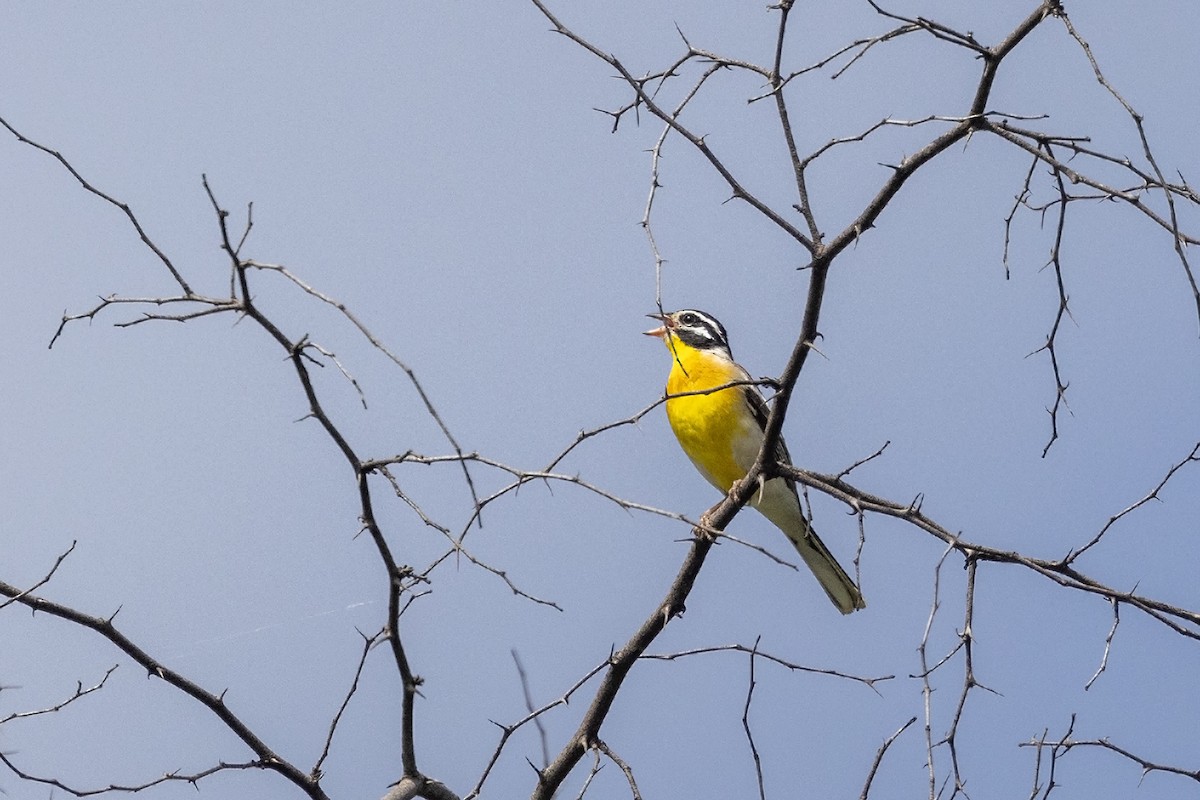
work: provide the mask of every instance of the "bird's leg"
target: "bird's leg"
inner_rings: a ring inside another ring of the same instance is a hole
[[[756,496],[749,501],[755,505],[761,504],[765,491],[766,477],[761,473],[756,478],[757,488]],[[731,496],[739,494],[745,480],[744,478],[733,481],[735,482],[730,486],[729,494]]]

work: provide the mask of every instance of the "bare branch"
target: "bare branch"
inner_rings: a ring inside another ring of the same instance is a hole
[[[1143,154],[1155,174],[1157,187],[1166,187],[1167,183],[1164,173],[1159,166],[1151,148],[1144,124],[1144,119],[1106,79],[1088,43],[1077,31],[1065,13],[1060,13],[1060,17],[1068,32],[1081,48],[1086,56],[1096,79],[1123,108],[1133,122],[1142,145]],[[1164,189],[1163,195],[1169,209],[1169,222],[1167,226],[1173,235],[1173,245],[1191,289],[1196,306],[1198,319],[1200,319],[1200,287],[1191,266],[1184,246],[1189,240],[1184,237],[1180,228],[1174,191]],[[1192,193],[1189,198],[1195,203],[1196,196]]]
[[[1118,600],[1141,611],[1176,632],[1189,638],[1200,640],[1200,613],[1129,591],[1118,590],[1076,570],[1065,560],[1051,560],[1032,557],[1013,551],[1006,551],[967,541],[926,516],[916,506],[886,500],[858,489],[835,477],[783,465],[780,472],[847,504],[856,513],[876,513],[905,520],[941,540],[965,557],[988,562],[1023,566],[1061,585],[1111,600]]]
[[[885,10],[874,0],[867,0],[868,4],[879,14],[887,18],[903,22],[915,29],[924,30],[937,39],[957,45],[983,56],[991,55],[990,51],[975,40],[974,36],[968,32],[960,32],[938,22],[921,17],[909,18]]]
[[[594,744],[595,748],[615,763],[621,770],[625,776],[629,786],[633,800],[642,800],[642,796],[639,792],[633,772],[628,763],[618,756],[606,743],[601,740],[597,739]]]
[[[502,725],[495,723],[501,729],[502,733],[499,741],[482,773],[476,786],[465,796],[464,800],[472,800],[480,796],[483,787],[511,736],[519,729],[531,721],[537,720],[540,716],[557,707],[567,704],[572,696],[595,676],[603,671],[610,663],[606,660],[591,669],[580,678],[558,698],[532,711],[524,717],[511,725]]]
[[[868,800],[868,798],[872,784],[880,766],[883,758],[890,746],[898,739],[900,735],[917,721],[917,716],[912,717],[885,740],[878,750],[870,768],[867,777],[864,787],[860,795],[860,800]]]
[[[1057,741],[1046,741],[1044,736],[1040,739],[1020,744],[1024,747],[1035,747],[1039,754],[1043,749],[1050,748],[1052,753],[1052,769],[1057,760],[1076,748],[1097,748],[1118,754],[1123,758],[1137,764],[1141,769],[1143,776],[1152,772],[1159,772],[1186,777],[1200,784],[1200,769],[1189,769],[1158,763],[1137,754],[1106,739],[1076,739],[1071,736],[1075,722],[1073,714],[1067,734]],[[1046,789],[1046,795],[1053,787],[1053,772]],[[1035,794],[1038,787],[1035,779]]]
[[[191,297],[193,293],[191,288],[171,261],[148,236],[136,216],[128,205],[115,199],[94,186],[59,152],[28,138],[18,131],[5,118],[0,118],[0,124],[16,137],[18,141],[53,157],[87,191],[122,211],[138,235],[143,244],[155,254],[169,272],[186,297]]]
[[[1134,503],[1111,517],[1094,537],[1083,546],[1076,550],[1071,551],[1064,559],[1064,563],[1073,563],[1079,557],[1099,543],[1102,539],[1116,523],[1151,501],[1162,499],[1158,496],[1177,472],[1188,464],[1200,462],[1200,442],[1197,442],[1188,455],[1183,459],[1172,466],[1160,481],[1150,492]]]
[[[755,675],[755,658],[761,636],[756,638],[749,657],[749,673],[746,697],[743,709],[742,722],[743,729],[750,748],[754,763],[760,800],[766,800],[766,796],[760,755],[755,744],[749,721],[749,715],[754,689],[756,684]]]
[[[56,558],[54,563],[44,576],[23,592],[13,595],[9,595],[9,599],[0,603],[0,611],[13,603],[23,602],[24,597],[31,594],[47,584],[53,577],[66,558],[69,557],[77,545],[77,540],[73,540],[70,546]]]
[[[806,235],[753,194],[747,191],[700,135],[683,126],[671,113],[657,104],[655,100],[645,89],[645,80],[634,77],[617,57],[603,51],[561,23],[541,0],[531,0],[556,29],[561,34],[613,67],[634,91],[638,102],[696,148],[728,184],[733,197],[745,201],[793,238],[808,248],[812,244]]]
[[[924,736],[930,800],[935,800],[937,775],[934,750],[935,744],[932,731],[933,719],[932,701],[933,689],[930,676],[961,647],[961,642],[937,664],[930,666],[928,659],[928,648],[935,620],[940,607],[940,588],[941,570],[952,549],[947,547],[935,567],[933,577],[933,591],[930,610],[920,643],[917,648],[921,669],[922,693],[924,717]]]
[[[1042,452],[1043,459],[1059,436],[1058,417],[1060,409],[1066,406],[1065,394],[1068,387],[1061,376],[1057,347],[1058,336],[1063,320],[1069,315],[1068,298],[1064,281],[1061,254],[1069,197],[1066,190],[1061,172],[1055,171],[1054,176],[1059,194],[1060,200],[1050,262],[1054,270],[1058,294],[1058,307],[1050,332],[1044,345],[1034,352],[1044,351],[1048,353],[1056,386],[1054,404],[1048,411],[1051,418],[1051,434]],[[1052,156],[1052,151],[1047,143],[1046,152]]]
[[[339,724],[354,695],[358,691],[359,684],[368,655],[373,648],[386,634],[386,630],[382,630],[369,637],[360,634],[363,640],[363,647],[349,688],[341,704],[331,720],[330,724],[321,753],[309,773],[318,780],[322,774],[322,765],[328,757]]]
[[[641,656],[642,659],[671,661],[694,656],[726,652],[741,653],[754,656],[758,659],[774,663],[791,671],[830,676],[855,681],[875,690],[875,684],[894,679],[894,675],[871,677],[859,676],[832,669],[805,666],[771,654],[750,646],[734,644],[698,647],[671,653],[648,653]]]
[[[315,778],[304,773],[273,750],[230,709],[222,696],[203,689],[200,685],[169,668],[137,645],[114,626],[111,620],[85,614],[71,607],[44,599],[4,582],[0,582],[0,594],[13,599],[35,612],[42,612],[94,631],[146,670],[148,675],[160,679],[191,697],[207,708],[247,747],[255,754],[257,760],[236,768],[255,768],[275,771],[313,800],[327,800],[327,796]],[[191,776],[182,778],[168,776],[137,788],[113,787],[103,790],[74,790],[53,780],[27,777],[6,759],[5,763],[23,778],[53,785],[78,796],[116,790],[136,791],[164,780],[183,780],[194,782]],[[200,778],[231,766],[223,765],[200,774]]]
[[[81,699],[104,688],[108,680],[118,667],[118,665],[113,665],[106,670],[103,677],[96,683],[85,688],[81,682],[76,682],[76,686],[71,696],[52,705],[30,711],[14,712],[0,719],[0,726],[14,720],[30,718],[59,712]]]
[[[1089,690],[1102,673],[1106,670],[1112,643],[1120,621],[1119,609],[1120,607],[1119,602],[1114,598],[1111,602],[1113,610],[1113,623],[1105,639],[1105,645],[1100,664],[1096,671],[1087,682],[1084,687],[1085,691]]]
[[[598,736],[599,731],[611,708],[613,702],[631,668],[669,622],[684,611],[685,602],[715,540],[698,528],[694,531],[695,539],[665,597],[623,647],[610,657],[604,678],[575,733],[541,776],[533,796],[534,800],[549,800]],[[756,490],[753,484],[744,482],[702,517],[707,526],[723,529]]]
[[[335,309],[352,324],[369,343],[396,366],[403,371],[418,395],[427,412],[437,425],[455,452],[461,455],[463,451],[429,397],[414,370],[401,360],[374,335],[349,309],[345,304],[317,290],[281,265],[264,263],[250,260],[239,262],[247,268],[270,271],[280,274],[307,294]],[[472,477],[464,462],[462,468],[465,479],[474,502],[478,505],[478,499]],[[236,258],[236,249],[231,254]]]
[[[218,313],[240,310],[241,304],[235,299],[207,297],[191,294],[182,296],[168,297],[119,297],[115,295],[100,299],[99,303],[88,311],[75,314],[64,314],[48,346],[51,349],[63,333],[68,324],[82,320],[93,320],[97,315],[111,306],[120,305],[147,305],[162,306],[183,303],[189,306],[199,305],[199,308],[178,314],[145,313],[140,317],[131,320],[115,323],[119,327],[127,327],[148,321],[157,320],[182,322]]]
[[[176,770],[169,772],[154,779],[138,784],[112,784],[96,788],[80,788],[66,783],[56,778],[40,776],[26,771],[17,766],[8,754],[0,752],[0,761],[17,776],[23,780],[57,789],[75,797],[88,797],[113,793],[139,793],[154,787],[169,783],[185,783],[197,786],[204,779],[223,772],[268,769],[268,765],[258,762],[229,763],[223,762],[198,772],[186,773]]]
[[[511,649],[511,654],[518,673],[527,710],[533,715],[535,711],[527,675],[516,649]],[[532,718],[537,730],[542,750],[542,768],[548,765],[550,760],[546,729],[541,720],[539,715],[534,715]]]

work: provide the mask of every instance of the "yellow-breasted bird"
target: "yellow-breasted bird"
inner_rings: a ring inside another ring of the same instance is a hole
[[[703,476],[720,491],[727,493],[736,481],[744,478],[754,463],[763,440],[768,411],[766,402],[754,385],[739,385],[712,391],[733,382],[752,380],[746,370],[733,360],[724,327],[713,316],[691,308],[664,314],[649,314],[664,325],[644,333],[664,340],[673,360],[667,383],[666,411],[671,426],[683,450]],[[768,480],[752,497],[749,504],[765,516],[787,536],[837,608],[844,614],[866,607],[861,592],[813,530],[803,514],[794,481],[784,476]],[[774,455],[779,462],[791,463],[781,436]]]

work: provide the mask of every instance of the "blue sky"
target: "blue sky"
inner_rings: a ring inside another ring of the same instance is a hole
[[[0,28],[0,115],[28,136],[64,154],[94,185],[124,202],[200,292],[224,292],[229,274],[201,174],[239,225],[254,202],[248,257],[282,265],[347,306],[415,372],[462,447],[523,469],[540,469],[581,431],[630,416],[659,398],[669,364],[661,345],[640,335],[655,304],[655,264],[641,222],[659,123],[629,116],[614,135],[604,114],[630,97],[608,67],[555,33],[530,3],[155,5],[10,7]],[[174,287],[118,211],[82,191],[56,162],[0,136],[3,364],[3,582],[31,585],[73,541],[78,544],[42,595],[117,621],[144,648],[227,699],[280,752],[310,766],[353,675],[360,639],[384,620],[383,577],[360,527],[352,476],[316,425],[282,352],[251,324],[228,317],[114,328],[138,312],[118,309],[73,325],[47,350],[63,312],[87,311],[100,295],[157,296]],[[834,474],[890,441],[886,454],[852,474],[862,489],[902,502],[922,495],[925,513],[972,541],[1051,559],[1087,542],[1110,517],[1146,495],[1196,444],[1200,322],[1169,237],[1127,208],[1099,201],[1072,203],[1063,260],[1071,311],[1058,343],[1070,408],[1045,459],[1054,382],[1042,345],[1057,308],[1050,216],[1017,215],[1006,280],[1003,225],[1029,160],[980,135],[925,168],[831,272],[819,348],[802,373],[784,432],[798,466]],[[661,598],[685,551],[686,525],[626,510],[570,484],[531,485],[489,506],[467,545],[531,594],[557,601],[562,613],[517,598],[494,576],[463,561],[443,567],[402,620],[414,668],[426,679],[417,719],[421,768],[465,795],[497,744],[496,726],[526,713],[510,649],[520,652],[536,704],[552,701],[621,644]],[[769,796],[856,797],[879,743],[916,715],[885,760],[872,797],[928,793],[919,655],[943,544],[908,525],[869,516],[861,565],[868,610],[841,619],[812,580],[729,542],[713,551],[687,608],[651,649],[659,654],[739,642],[807,666],[890,680],[875,686],[758,663],[752,718]],[[980,565],[974,622],[976,678],[997,693],[970,693],[958,753],[973,800],[1030,792],[1034,753],[1017,745],[1042,734],[1105,738],[1151,760],[1194,769],[1196,646],[1125,607],[1104,675],[1084,691],[1104,652],[1111,607],[1014,566]],[[59,713],[0,725],[0,747],[25,768],[84,788],[147,781],[168,770],[194,771],[249,755],[205,710],[141,672],[96,635],[10,607],[0,614],[0,716],[52,705],[120,663],[105,689]],[[804,253],[729,192],[684,141],[667,139],[653,217],[664,306],[705,308],[725,322],[736,356],[755,375],[778,374],[792,347],[808,282]],[[756,782],[741,722],[749,668],[745,655],[719,653],[637,665],[602,733],[634,769],[644,796],[754,796]],[[1068,7],[1112,83],[1141,114],[1163,171],[1196,172],[1195,8],[1185,2],[1139,6],[1135,25],[1124,3]],[[793,118],[804,152],[882,120],[963,113],[979,68],[967,52],[912,35],[878,48],[835,81],[824,72],[793,85]],[[337,314],[273,275],[255,275],[256,299],[290,336],[308,335],[332,351],[361,384],[368,407],[333,367],[319,370],[318,388],[339,425],[362,454],[446,453],[447,445],[406,378]],[[661,68],[682,53],[676,24],[697,47],[765,63],[776,18],[760,4],[556,3],[561,19],[640,74]],[[1095,148],[1139,159],[1137,135],[1059,24],[1047,22],[1005,64],[991,105],[1062,134],[1090,135]],[[1182,468],[1158,499],[1120,522],[1078,567],[1102,581],[1194,610],[1198,474]],[[678,450],[660,410],[581,445],[558,468],[630,500],[696,517],[718,499]],[[729,72],[684,117],[758,194],[785,212],[794,201],[777,124],[758,81]],[[378,796],[399,776],[397,679],[382,651],[372,658],[325,767],[331,796]],[[934,134],[929,127],[897,128],[835,151],[812,171],[813,201],[829,234],[848,223],[897,162]],[[1074,751],[1060,761],[1056,797],[1178,797],[1190,784],[1100,752]],[[863,3],[796,9],[789,61],[796,67],[888,26]],[[403,488],[433,518],[457,531],[470,519],[471,499],[456,466],[402,467]],[[892,10],[936,19],[996,42],[1033,4],[922,3]],[[423,566],[444,549],[444,539],[378,485],[381,520],[402,561]],[[528,727],[505,750],[484,790],[489,798],[526,796],[541,745]],[[949,557],[930,639],[931,661],[950,650],[962,625],[963,569]],[[815,526],[845,563],[857,546],[858,521],[833,499],[811,495]],[[275,776],[232,772],[200,782],[204,796],[286,798],[298,793]],[[961,654],[935,675],[930,722],[936,740],[951,721],[963,677]],[[576,727],[595,683],[544,719],[553,753]],[[730,532],[786,556],[779,532],[747,511]],[[588,796],[627,797],[623,776],[608,764]],[[45,789],[2,775],[9,798],[48,797]],[[508,475],[473,466],[482,495],[507,484]],[[934,750],[938,785],[950,772],[945,747]],[[193,796],[183,785],[158,787],[155,797]]]

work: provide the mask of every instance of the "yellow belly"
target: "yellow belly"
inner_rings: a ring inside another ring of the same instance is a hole
[[[682,448],[705,478],[722,492],[727,492],[735,480],[742,479],[752,464],[761,440],[761,434],[747,406],[742,387],[734,387],[707,394],[699,394],[669,399],[665,404],[668,420]],[[683,366],[675,362],[667,384],[668,395],[710,389],[745,377],[738,368],[725,362],[707,358],[685,358]]]

